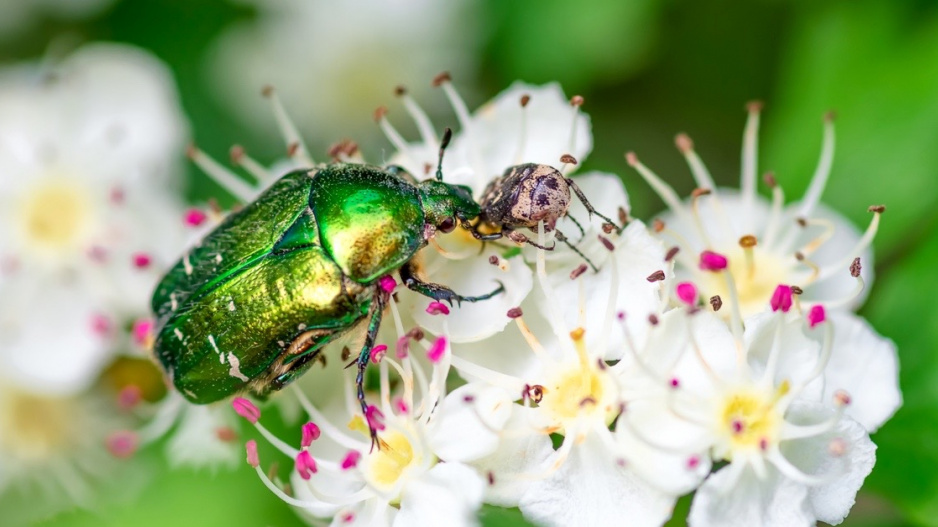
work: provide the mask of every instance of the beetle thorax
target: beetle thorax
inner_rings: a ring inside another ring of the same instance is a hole
[[[523,169],[519,183],[518,192],[513,195],[510,211],[513,226],[534,228],[540,221],[544,221],[545,227],[549,230],[553,229],[557,220],[566,215],[570,202],[570,192],[569,187],[563,175],[552,167],[545,165],[526,165]]]

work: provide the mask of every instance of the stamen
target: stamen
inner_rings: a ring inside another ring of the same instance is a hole
[[[690,137],[684,133],[680,133],[675,138],[675,144],[684,157],[691,171],[698,188],[711,189],[716,189],[716,186],[708,170],[694,149],[694,144]],[[719,218],[724,231],[732,233],[730,224],[721,203],[717,192],[712,193],[712,202]]]
[[[728,261],[727,257],[715,252],[709,250],[705,250],[700,253],[698,268],[702,270],[707,271],[717,272],[725,270],[728,266]]]
[[[819,486],[833,481],[841,475],[837,473],[832,473],[825,476],[811,476],[803,472],[792,464],[783,456],[776,445],[769,454],[765,458],[774,465],[782,474],[798,483],[809,486]]]
[[[199,209],[195,208],[190,208],[184,215],[183,220],[186,225],[190,227],[197,227],[202,225],[208,218],[207,214]]]
[[[792,290],[790,286],[784,285],[778,285],[770,300],[770,305],[773,312],[781,310],[783,312],[788,312],[792,305]]]
[[[270,102],[272,107],[273,112],[282,136],[286,143],[288,154],[291,158],[295,159],[307,167],[311,167],[316,164],[311,157],[296,127],[285,110],[273,86],[268,85],[263,88],[262,93]]]
[[[546,251],[542,248],[537,249],[536,268],[536,272],[538,279],[538,283],[541,287],[547,299],[548,311],[550,321],[553,330],[565,352],[571,355],[575,354],[575,350],[571,348],[570,340],[564,336],[566,326],[558,310],[557,302],[553,300],[558,298],[548,280],[546,272]],[[543,219],[538,222],[537,236],[538,234],[538,245],[544,248],[546,236]]]
[[[808,189],[802,201],[799,216],[807,217],[811,215],[825,188],[831,169],[834,154],[835,140],[834,125],[833,123],[835,116],[833,112],[828,112],[824,118],[824,129],[822,147],[821,153],[818,164]]]
[[[150,254],[145,252],[140,252],[132,255],[132,262],[134,267],[138,269],[144,269],[150,266],[152,262],[152,258]]]
[[[647,277],[646,280],[651,283],[661,281],[666,279],[665,271],[661,270],[657,270]]]
[[[384,344],[380,344],[372,348],[369,359],[373,364],[379,364],[382,360],[386,354],[388,347]]]
[[[366,410],[365,415],[366,421],[369,427],[369,428],[381,431],[386,429],[384,422],[384,415],[375,405],[369,405]]]
[[[739,239],[739,245],[743,248],[745,261],[747,267],[749,279],[752,279],[755,273],[755,269],[754,252],[753,247],[757,246],[757,240],[755,236],[751,235],[745,235]]]
[[[782,208],[784,204],[784,192],[780,185],[778,185],[774,175],[771,171],[764,175],[764,180],[767,186],[771,187],[772,195],[772,201],[769,219],[764,234],[764,242],[767,247],[772,247],[776,237],[781,218]]]
[[[426,313],[433,315],[446,315],[450,314],[450,310],[446,305],[438,301],[434,301],[429,303],[426,309]]]
[[[721,297],[718,295],[713,295],[709,300],[710,305],[711,305],[714,312],[718,312],[721,308],[723,304]]]
[[[448,72],[443,72],[435,77],[432,82],[433,86],[442,88],[457,116],[465,138],[469,146],[473,168],[477,174],[484,174],[484,169],[485,165],[482,160],[472,125],[471,116],[465,103],[453,86]]]
[[[120,390],[117,397],[118,405],[122,410],[130,410],[137,406],[142,400],[143,394],[142,390],[139,386],[131,384],[126,386]]]
[[[867,248],[871,244],[877,233],[881,215],[885,210],[885,206],[871,206],[869,209],[874,215],[865,233],[853,248],[848,252],[845,258],[833,264],[823,267],[820,273],[818,279],[823,280],[835,273],[840,271],[859,254]]]
[[[521,316],[515,317],[515,322],[519,330],[533,352],[537,356],[542,360],[546,359],[551,360],[547,354],[543,346],[526,324]]]
[[[748,218],[756,195],[756,179],[758,159],[758,136],[762,103],[754,100],[747,105],[748,116],[744,131],[743,146],[741,157],[742,170],[741,177],[741,194],[743,199],[744,213]]]
[[[524,153],[526,149],[527,141],[527,125],[528,119],[526,107],[530,101],[530,95],[526,94],[523,94],[520,99],[521,113],[521,118],[518,150],[515,157],[515,164],[521,164],[524,160]]]
[[[431,121],[427,115],[411,96],[403,86],[399,86],[394,93],[401,98],[406,110],[415,123],[421,136],[422,141],[427,145],[437,145],[439,141]]]
[[[395,148],[406,156],[413,162],[419,161],[412,155],[410,146],[403,137],[387,119],[387,108],[382,106],[375,110],[374,115],[374,119],[379,125],[382,131]]]
[[[807,319],[809,323],[809,327],[812,329],[819,324],[824,323],[826,319],[825,308],[819,304],[812,307],[807,315]]]
[[[522,308],[518,307],[514,307],[510,309],[509,309],[507,313],[507,317],[512,319],[516,319],[521,317],[523,314]]]
[[[342,470],[349,470],[357,466],[362,456],[360,452],[356,450],[350,450],[343,459],[341,463]]]
[[[260,410],[250,401],[241,397],[236,397],[232,402],[232,406],[235,412],[240,416],[244,418],[252,424],[256,425],[261,415]]]
[[[256,441],[252,439],[246,442],[245,446],[246,452],[246,457],[247,463],[251,466],[255,468],[259,468],[259,457],[257,449],[257,445]]]
[[[308,450],[303,450],[295,457],[295,469],[302,479],[307,480],[311,479],[311,475],[319,471],[315,461]]]
[[[682,204],[673,188],[665,182],[657,175],[640,162],[634,152],[627,152],[625,156],[627,163],[638,171],[639,173],[671,210],[689,224],[695,225],[697,224]]]
[[[274,176],[266,168],[251,157],[247,155],[243,147],[239,145],[233,145],[229,152],[231,161],[234,165],[242,167],[260,183],[263,184],[273,180]]]
[[[571,130],[568,146],[569,151],[573,152],[576,148],[576,139],[579,111],[584,102],[583,96],[575,95],[569,100],[573,110]]]
[[[433,343],[427,353],[428,359],[433,363],[439,363],[443,357],[447,349],[447,341],[446,337],[440,336]]]
[[[106,439],[106,446],[111,455],[119,459],[126,459],[131,457],[137,450],[139,442],[139,438],[134,432],[127,430],[120,430],[110,434]]]
[[[562,164],[560,171],[562,174],[566,175],[568,171],[568,167],[575,167],[578,163],[575,157],[570,154],[565,154],[560,157],[560,161]],[[572,168],[569,169],[572,170]]]
[[[322,414],[314,407],[298,385],[294,384],[294,393],[303,409],[313,421],[317,422],[323,433],[327,434],[332,440],[347,448],[354,449],[359,449],[363,446],[362,442],[346,434],[334,425]]]
[[[698,295],[696,286],[692,283],[688,282],[681,282],[676,287],[676,293],[679,299],[687,305],[692,307],[696,305]]]
[[[250,202],[253,198],[255,193],[255,189],[243,181],[233,173],[221,165],[194,145],[190,145],[187,151],[187,156],[208,176],[220,186],[234,196],[244,202]]]

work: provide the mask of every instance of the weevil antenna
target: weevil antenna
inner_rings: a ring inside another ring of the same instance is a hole
[[[444,153],[450,142],[452,135],[451,129],[448,126],[444,131],[441,141],[439,152],[437,169],[436,172],[436,178],[439,182],[443,180],[442,169],[442,165]]]

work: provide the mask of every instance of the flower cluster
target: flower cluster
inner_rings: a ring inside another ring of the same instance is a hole
[[[275,436],[260,423],[261,409],[245,398],[234,399],[233,408],[294,463],[288,482],[262,468],[256,442],[247,442],[247,459],[266,486],[315,524],[331,520],[333,525],[473,525],[481,503],[519,508],[527,519],[540,525],[664,524],[679,497],[693,492],[690,525],[811,525],[818,521],[840,523],[876,459],[870,436],[900,405],[895,347],[850,310],[858,307],[871,281],[869,247],[885,207],[873,206],[871,224],[863,235],[819,202],[833,157],[833,121],[828,117],[819,167],[804,200],[787,206],[776,176],[765,175],[773,199],[765,201],[756,193],[758,105],[752,104],[745,132],[741,190],[719,190],[685,134],[676,139],[699,188],[685,201],[631,152],[626,157],[671,209],[648,226],[631,216],[627,195],[616,175],[589,171],[572,178],[595,209],[618,219],[617,225],[590,213],[587,204],[573,200],[566,215],[553,225],[537,224],[522,246],[508,240],[484,244],[462,229],[437,237],[420,257],[426,277],[466,295],[484,294],[500,283],[505,291],[487,301],[451,306],[426,299],[389,282],[391,316],[370,356],[376,370],[364,415],[356,408],[353,372],[328,371],[341,397],[312,403],[302,379],[277,400],[297,400],[304,415],[297,446]],[[433,80],[453,105],[460,127],[441,165],[447,182],[468,185],[480,201],[493,180],[521,162],[553,166],[567,178],[592,147],[582,97],[565,98],[558,86],[516,85],[471,114],[446,74]],[[436,167],[441,135],[404,87],[395,91],[422,139],[410,143],[394,128],[388,108],[376,110],[375,119],[397,151],[391,161],[422,179]],[[293,163],[311,167],[312,161],[272,90],[268,90]],[[195,161],[245,201],[258,192],[194,149]],[[264,168],[237,148],[233,159],[263,182],[271,178]],[[336,161],[362,162],[355,145],[340,142],[329,154]],[[368,429],[378,430],[378,444],[370,446]],[[330,391],[317,378],[315,395]]]
[[[148,293],[186,236],[174,180],[183,161],[178,154],[188,131],[171,78],[164,65],[146,53],[127,46],[98,44],[85,46],[64,59],[7,68],[0,79],[0,495],[5,501],[5,519],[13,523],[40,518],[64,507],[96,503],[95,485],[112,472],[116,457],[124,457],[134,449],[136,439],[120,431],[133,422],[127,411],[145,396],[164,390],[155,370],[144,357],[120,357],[141,350],[144,338],[140,331],[128,331],[135,319],[147,316]],[[135,371],[143,369],[156,378],[155,389],[146,395]]]

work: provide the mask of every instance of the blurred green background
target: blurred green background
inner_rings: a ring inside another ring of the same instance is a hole
[[[460,57],[434,56],[438,69],[449,69],[472,109],[518,79],[536,83],[559,80],[568,95],[581,94],[592,118],[595,147],[585,167],[620,173],[629,189],[635,217],[648,218],[662,206],[621,157],[631,149],[686,195],[693,182],[672,141],[676,132],[689,132],[718,183],[737,185],[745,102],[756,98],[765,101],[759,171],[774,170],[791,200],[802,194],[813,171],[820,148],[822,115],[828,110],[837,110],[837,152],[824,200],[863,227],[868,220],[867,205],[883,203],[889,207],[875,244],[877,277],[862,314],[899,346],[904,407],[873,438],[879,447],[877,464],[845,525],[860,526],[938,525],[938,296],[938,236],[934,235],[938,210],[938,2],[927,0],[758,0],[746,1],[610,0],[573,2],[562,0],[486,0],[462,4],[462,14],[446,21],[465,36],[453,45]],[[232,143],[245,144],[261,160],[272,161],[283,153],[269,121],[246,121],[224,89],[254,90],[236,78],[218,82],[217,38],[234,27],[250,28],[271,22],[265,2],[210,0],[120,0],[80,20],[63,20],[50,10],[36,14],[19,32],[0,39],[0,63],[31,60],[98,39],[142,46],[166,62],[174,72],[195,142],[220,159]],[[262,486],[248,466],[230,472],[159,471],[140,498],[95,512],[73,512],[51,519],[47,525],[300,525],[293,513]],[[354,55],[340,57],[354,74],[332,79],[307,70],[311,82],[304,88],[312,100],[330,83],[365,84],[394,108],[394,85],[429,86],[427,78],[393,78],[406,64],[423,62],[432,42],[418,43],[407,53],[381,65],[357,65]],[[368,101],[327,126],[304,126],[313,153],[323,159],[326,145],[349,135],[364,144],[369,159],[378,162],[389,149],[370,120],[375,106]],[[194,169],[189,170],[188,198],[198,202],[222,192]],[[517,512],[486,508],[484,525],[519,525]],[[457,125],[438,93],[430,91],[437,125]],[[308,63],[287,56],[276,67],[301,71]],[[338,28],[365,23],[354,15],[334,20]],[[158,465],[156,448],[142,454]],[[398,108],[396,123],[408,130]],[[296,112],[303,100],[287,100]],[[676,516],[682,517],[688,500],[682,501]],[[268,2],[281,10],[290,1]]]

